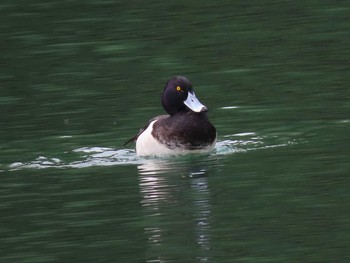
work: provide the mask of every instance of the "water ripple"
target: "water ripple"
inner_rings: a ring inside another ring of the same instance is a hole
[[[17,161],[9,165],[9,170],[29,169],[62,168],[83,168],[97,166],[133,165],[139,165],[139,171],[144,174],[152,174],[166,171],[170,169],[176,169],[176,167],[169,167],[168,162],[169,158],[142,158],[137,156],[135,150],[131,149],[116,149],[105,147],[84,147],[73,150],[74,153],[82,154],[80,160],[70,162],[66,162],[58,158],[54,157],[39,156],[35,160],[28,162]],[[228,135],[224,135],[225,140],[218,141],[216,145],[215,150],[210,156],[222,155],[226,155],[255,150],[260,150],[278,147],[285,147],[298,142],[296,140],[292,140],[282,143],[266,143],[272,139],[265,136],[258,135],[254,132],[245,132]],[[201,174],[201,171],[195,171],[192,176],[195,177]]]
[[[122,149],[116,150],[111,148],[101,147],[84,147],[73,150],[73,152],[82,153],[82,160],[75,161],[68,163],[66,163],[58,158],[51,158],[43,156],[39,156],[33,161],[25,163],[21,162],[14,162],[9,166],[10,170],[15,170],[29,168],[39,169],[52,168],[82,168],[96,166],[111,166],[115,165],[136,164],[141,164],[142,159],[137,156],[134,150],[126,149]]]

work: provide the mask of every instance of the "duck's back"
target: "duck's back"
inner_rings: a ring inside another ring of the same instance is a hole
[[[214,144],[216,139],[216,129],[209,121],[205,113],[194,113],[189,111],[187,112],[183,112],[160,119],[154,123],[152,133],[153,137],[162,144],[171,149],[190,150],[199,150],[204,149]]]
[[[160,116],[151,120],[148,126],[138,137],[136,143],[136,151],[139,156],[154,155],[185,154],[191,152],[209,152],[215,147],[216,139],[216,129],[208,120],[206,114],[189,112],[185,112],[169,116]]]

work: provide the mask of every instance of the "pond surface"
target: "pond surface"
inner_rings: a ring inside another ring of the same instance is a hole
[[[148,3],[140,1],[27,1],[13,0],[0,3],[0,35],[1,43],[0,66],[0,262],[346,262],[350,261],[350,215],[349,211],[350,163],[350,97],[349,82],[350,38],[349,3],[345,1],[226,1],[197,4],[186,1]],[[161,158],[138,158],[133,145],[123,148],[123,143],[138,132],[150,118],[164,113],[160,103],[160,94],[168,78],[174,75],[185,75],[192,81],[198,97],[209,109],[208,116],[218,131],[218,142],[212,154]]]

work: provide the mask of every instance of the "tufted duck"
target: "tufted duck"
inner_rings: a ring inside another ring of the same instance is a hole
[[[134,137],[125,143],[125,145],[132,141],[136,141],[136,151],[137,155],[142,156],[156,155],[157,156],[173,154],[182,154],[196,152],[208,152],[214,149],[216,141],[216,129],[209,121],[206,114],[208,108],[200,103],[196,97],[191,82],[186,78],[181,76],[177,76],[170,79],[165,86],[162,96],[162,104],[165,110],[170,115],[164,115],[158,116],[150,120],[148,124]]]

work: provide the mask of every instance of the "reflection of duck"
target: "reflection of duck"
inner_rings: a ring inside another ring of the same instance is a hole
[[[172,163],[166,160],[150,159],[146,160],[145,160],[139,165],[138,166],[139,174],[142,175],[153,175],[160,174],[164,173],[168,171],[176,171],[176,169],[175,164]]]
[[[136,151],[139,156],[173,154],[177,154],[195,152],[209,152],[215,147],[216,137],[216,129],[209,121],[206,115],[207,107],[200,103],[196,97],[190,81],[184,77],[173,77],[167,82],[162,95],[162,104],[164,108],[169,115],[158,116],[150,120],[148,124],[134,137],[123,145],[136,140]]]
[[[204,166],[202,169],[194,168],[187,163],[174,162],[174,160],[161,160],[154,158],[150,159],[144,159],[144,163],[138,165],[139,174],[140,204],[143,208],[145,221],[144,232],[148,240],[147,253],[154,256],[148,261],[165,261],[169,260],[166,253],[167,249],[176,247],[176,251],[186,251],[193,250],[199,262],[207,262],[211,244],[210,231],[211,227],[210,222],[211,207],[210,202],[210,189],[208,180]]]

